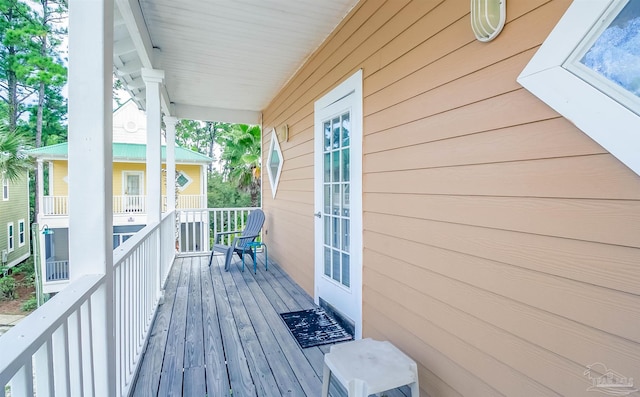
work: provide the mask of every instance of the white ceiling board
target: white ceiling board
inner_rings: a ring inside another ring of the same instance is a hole
[[[165,70],[166,98],[174,107],[193,118],[199,114],[210,120],[211,114],[232,115],[236,118],[246,115],[255,122],[255,115],[262,111],[308,57],[343,19],[358,0],[212,0],[203,2],[198,0],[117,0],[115,32],[116,47],[126,49],[128,44],[124,32],[134,36],[130,38],[138,51],[149,50],[141,48],[147,36],[154,50],[152,54],[137,54],[137,59],[126,52],[114,55],[114,67],[122,69],[119,74],[124,81],[131,81],[128,74],[136,64],[146,65],[145,58],[152,59],[154,68]],[[139,26],[140,18],[140,9],[144,26]],[[132,21],[138,24],[132,29]]]

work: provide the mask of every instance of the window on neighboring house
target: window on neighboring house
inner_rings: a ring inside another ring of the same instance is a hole
[[[2,190],[3,200],[5,201],[9,200],[9,180],[4,178],[2,180]]]
[[[23,219],[19,220],[19,228],[18,243],[19,247],[20,247],[24,246],[26,242],[25,233],[25,221],[26,220]]]
[[[184,190],[189,184],[191,184],[192,180],[188,175],[181,171],[178,171],[176,175],[176,183],[180,191]]]
[[[12,252],[14,249],[14,223],[10,221],[7,225],[7,238],[8,238],[7,242],[8,248],[8,252]]]

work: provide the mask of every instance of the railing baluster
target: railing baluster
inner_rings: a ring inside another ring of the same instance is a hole
[[[78,311],[74,311],[69,317],[68,321],[69,325],[67,342],[69,347],[69,374],[76,374],[77,376],[70,377],[71,385],[70,394],[76,396],[82,395],[84,387],[83,384],[82,356],[81,343],[81,324]]]
[[[70,361],[69,342],[69,334],[68,319],[53,333],[53,365],[55,389],[56,396],[65,396],[70,395],[71,389],[69,369]]]
[[[29,360],[18,370],[16,374],[13,378],[11,382],[11,397],[30,397],[34,395],[33,382],[33,368],[31,360]]]
[[[55,394],[53,364],[53,357],[52,340],[50,337],[34,355],[34,360],[36,369],[35,374],[37,396],[53,397]]]
[[[93,349],[91,333],[91,308],[90,310],[91,299],[89,299],[81,306],[78,314],[79,316],[81,326],[80,329],[81,345],[82,355],[81,359],[82,367],[84,396],[88,396],[95,395],[94,388],[94,384],[95,378],[93,362]]]

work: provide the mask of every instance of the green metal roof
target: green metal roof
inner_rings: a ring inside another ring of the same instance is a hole
[[[142,144],[120,143],[113,143],[113,157],[114,161],[146,161],[146,145]],[[64,143],[28,150],[27,153],[31,156],[36,158],[51,159],[66,159],[68,156],[68,143]],[[176,146],[175,155],[176,159],[176,163],[209,163],[213,161],[210,157],[201,154],[191,150]],[[166,160],[166,146],[162,146],[162,159]]]

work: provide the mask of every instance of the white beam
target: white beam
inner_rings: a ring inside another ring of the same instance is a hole
[[[146,168],[147,190],[146,194],[147,200],[147,223],[152,224],[159,223],[161,219],[161,204],[162,200],[161,189],[161,118],[160,87],[164,78],[164,71],[144,68],[141,71],[142,77],[146,85],[146,107],[147,123]]]
[[[113,48],[113,0],[69,0],[69,66],[68,70],[69,158],[69,240],[70,278],[72,282],[87,274],[104,274],[104,283],[94,295],[91,312],[93,361],[95,395],[116,396],[116,390],[113,293],[112,200],[112,92]]]
[[[232,109],[219,108],[173,104],[175,116],[182,119],[189,119],[205,121],[215,121],[235,123],[255,124],[259,124],[261,115],[260,111]]]

